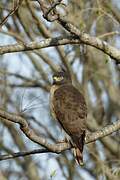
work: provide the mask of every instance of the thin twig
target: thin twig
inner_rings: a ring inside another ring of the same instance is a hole
[[[23,0],[18,0],[16,1],[18,2],[14,1],[14,5],[13,9],[9,12],[7,16],[2,20],[0,24],[0,28],[4,25],[8,18],[8,17],[12,15],[17,11]]]
[[[0,161],[5,160],[11,159],[19,157],[23,157],[34,154],[46,153],[51,152],[47,149],[36,149],[34,150],[21,152],[17,152],[12,154],[0,155]]]

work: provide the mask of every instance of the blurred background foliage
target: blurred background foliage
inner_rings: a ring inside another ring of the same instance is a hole
[[[51,77],[54,71],[62,64],[69,67],[74,85],[84,93],[88,107],[88,119],[87,121],[88,131],[95,131],[113,122],[117,121],[120,116],[120,84],[119,80],[120,74],[120,67],[108,56],[102,52],[92,47],[83,44],[79,45],[67,45],[59,47],[53,47],[40,50],[36,50],[28,52],[13,53],[0,56],[0,107],[10,112],[13,112],[25,117],[36,133],[48,138],[50,142],[54,142],[59,139],[62,139],[61,131],[57,123],[51,118],[49,108],[49,93],[51,82]],[[115,132],[107,137],[103,138],[85,146],[84,153],[84,158],[85,166],[81,168],[76,164],[72,155],[71,151],[67,151],[59,155],[51,154],[45,154],[33,155],[23,158],[17,158],[12,160],[0,161],[0,180],[9,180],[25,179],[34,180],[58,179],[63,180],[67,179],[69,180],[86,179],[84,180],[120,179],[120,132]],[[66,0],[66,7],[61,6],[59,10],[69,22],[70,21],[82,31],[106,41],[115,47],[120,48],[120,1],[114,0]],[[56,22],[49,23],[43,18],[39,5],[36,1],[24,0],[17,11],[8,18],[6,22],[0,30],[0,44],[3,45],[9,44],[43,40],[50,37],[55,37],[68,33]],[[2,154],[20,151],[26,151],[40,147],[25,137],[15,124],[5,121],[0,121],[0,153]],[[0,20],[4,19],[13,7],[13,1],[0,0]],[[45,2],[49,4],[50,0]]]

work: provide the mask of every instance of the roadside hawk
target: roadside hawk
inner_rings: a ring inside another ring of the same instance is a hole
[[[51,113],[54,119],[58,120],[61,126],[67,134],[69,136],[69,140],[72,145],[74,148],[74,153],[76,161],[81,165],[83,165],[83,157],[82,152],[83,154],[83,148],[85,140],[86,121],[87,115],[87,109],[84,97],[72,84],[72,82],[71,78],[67,72],[65,71],[59,71],[61,72],[56,72],[53,76],[53,83],[51,87],[50,94],[50,107]]]

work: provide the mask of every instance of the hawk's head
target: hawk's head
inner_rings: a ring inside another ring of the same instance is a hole
[[[71,78],[69,74],[70,73],[68,73],[65,71],[59,71],[61,72],[56,72],[53,76],[53,84],[56,85],[60,85],[68,83],[69,83],[73,82],[71,80]]]

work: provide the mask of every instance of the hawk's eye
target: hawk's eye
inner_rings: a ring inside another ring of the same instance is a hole
[[[55,76],[54,75],[53,80],[58,81],[59,81],[63,80],[63,76],[58,76],[60,77]]]

